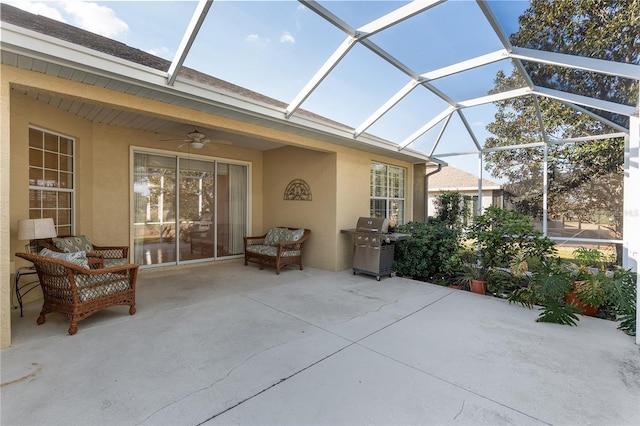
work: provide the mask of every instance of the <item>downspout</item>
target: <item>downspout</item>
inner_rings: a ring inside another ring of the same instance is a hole
[[[438,164],[438,165],[437,169],[431,172],[425,174],[424,181],[424,207],[425,217],[424,222],[428,224],[428,216],[429,218],[428,211],[429,200],[428,189],[428,177],[441,171],[442,167],[442,164]]]

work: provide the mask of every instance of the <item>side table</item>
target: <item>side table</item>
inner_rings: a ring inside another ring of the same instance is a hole
[[[24,267],[19,267],[15,275],[14,289],[15,289],[16,298],[20,307],[20,317],[23,317],[23,305],[22,298],[31,291],[36,288],[40,285],[39,279],[33,280],[21,285],[19,284],[20,278],[26,275],[37,275],[37,272],[35,266],[26,266]],[[13,304],[13,298],[12,303],[14,309],[17,309],[17,306]]]

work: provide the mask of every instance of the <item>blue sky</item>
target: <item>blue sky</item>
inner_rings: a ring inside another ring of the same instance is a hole
[[[297,1],[233,1],[215,0],[187,59],[185,65],[285,102],[289,103],[347,36]],[[191,1],[69,1],[2,1],[105,36],[171,60],[198,3]],[[473,0],[451,0],[374,36],[370,39],[418,73],[424,73],[503,48]],[[301,107],[356,128],[391,96],[408,82],[409,78],[362,46],[355,46]],[[367,131],[399,143],[448,106],[429,91],[417,88]],[[486,95],[497,71],[511,72],[510,62],[498,63],[434,81],[433,85],[458,101]],[[323,6],[352,26],[357,28],[403,5],[401,1],[320,1]],[[454,114],[435,153],[469,151],[473,149],[472,141]],[[528,0],[490,1],[491,8],[508,35],[517,30],[517,18],[529,5]],[[465,110],[465,114],[481,143],[488,135],[484,127],[493,119],[494,107],[489,105]],[[442,126],[438,124],[410,147],[429,153]],[[447,157],[444,161],[473,173],[477,173],[477,156],[465,156],[458,159]]]

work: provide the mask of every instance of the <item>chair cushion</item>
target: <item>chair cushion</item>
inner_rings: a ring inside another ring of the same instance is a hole
[[[252,245],[247,247],[247,252],[259,254],[271,257],[277,257],[277,247],[265,245]],[[301,254],[301,250],[284,250],[281,254],[282,257],[289,257],[298,256]]]
[[[271,246],[275,246],[281,241],[287,241],[286,237],[289,233],[289,230],[285,228],[279,228],[270,228],[267,233],[264,240],[264,245]]]
[[[80,251],[91,252],[93,251],[93,246],[85,235],[81,235],[83,236],[79,236],[60,238],[52,238],[54,245],[59,249],[66,253],[76,252]]]
[[[76,274],[75,277],[75,281],[78,288],[78,298],[80,302],[84,302],[95,299],[129,289],[130,287],[129,279],[119,274],[109,273],[105,274],[94,275]],[[96,286],[94,285],[105,281],[105,284]]]
[[[126,258],[120,258],[114,259],[108,258],[104,258],[103,261],[103,267],[106,268],[124,265],[129,263],[128,259]]]
[[[63,253],[55,252],[44,247],[39,253],[41,256],[45,256],[55,258],[76,264],[84,268],[89,268],[88,259],[85,251],[79,251],[68,253]]]

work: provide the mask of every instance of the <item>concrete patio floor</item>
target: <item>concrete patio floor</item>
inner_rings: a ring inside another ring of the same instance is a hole
[[[634,339],[617,330],[614,322],[583,317],[577,327],[536,323],[537,312],[498,299],[396,277],[376,281],[374,277],[288,267],[277,277],[273,269],[260,270],[235,261],[139,273],[136,316],[129,316],[127,307],[113,307],[80,322],[76,336],[67,335],[68,323],[58,314],[49,314],[44,325],[36,326],[40,302],[27,303],[23,319],[16,310],[12,319],[13,346],[1,351],[1,425],[188,425],[205,424],[278,425],[377,425],[504,424],[605,425],[640,424],[640,347],[634,344]]]

